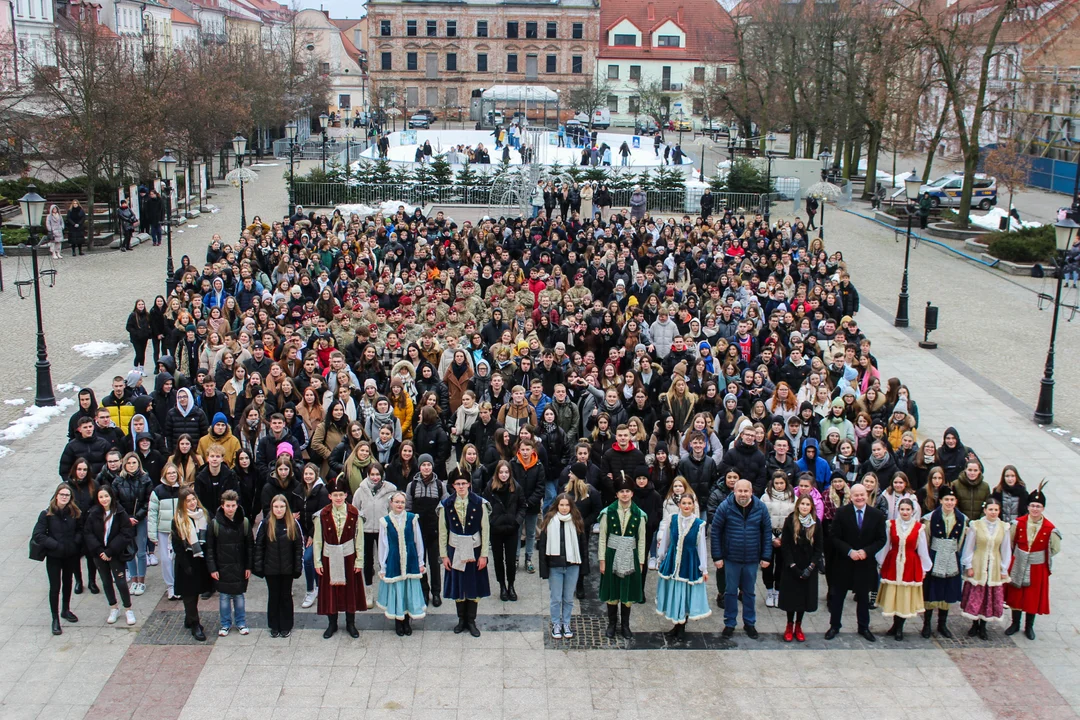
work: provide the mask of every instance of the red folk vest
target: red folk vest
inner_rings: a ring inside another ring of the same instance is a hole
[[[905,539],[902,543],[898,533],[898,521],[889,521],[888,526],[890,548],[881,567],[881,580],[904,585],[918,585],[923,582],[924,574],[921,560],[917,551],[919,535],[922,530],[922,525],[916,521]],[[903,558],[899,557],[903,549]]]

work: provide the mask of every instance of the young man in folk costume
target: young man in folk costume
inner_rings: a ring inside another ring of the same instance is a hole
[[[329,639],[338,631],[338,612],[345,612],[347,633],[354,639],[360,637],[355,622],[355,612],[368,608],[363,581],[363,524],[357,509],[346,502],[349,492],[348,481],[342,476],[331,488],[330,496],[331,504],[324,507],[316,516],[313,523],[313,555],[317,560],[315,569],[318,576],[319,589],[317,610],[319,615],[329,616],[328,626],[322,637]]]
[[[600,531],[599,537],[600,599],[607,603],[608,625],[604,635],[610,639],[614,639],[621,608],[621,635],[628,640],[633,637],[629,624],[631,604],[645,602],[641,576],[646,558],[646,530],[647,516],[633,501],[633,481],[630,475],[621,473],[613,479],[617,500],[601,511],[598,520]]]
[[[438,517],[439,527],[439,548],[445,574],[443,592],[443,597],[456,602],[458,619],[454,632],[459,634],[467,630],[474,638],[481,635],[476,625],[478,601],[490,595],[487,561],[490,549],[489,517],[490,507],[486,500],[471,491],[471,479],[459,476],[453,483],[454,494],[441,501]]]
[[[1044,515],[1046,498],[1041,485],[1028,496],[1028,514],[1017,519],[1013,531],[1013,553],[1010,568],[1010,580],[1005,589],[1005,602],[1012,610],[1012,623],[1004,633],[1011,636],[1020,630],[1021,613],[1026,615],[1024,633],[1029,640],[1035,640],[1034,622],[1036,614],[1049,614],[1051,558],[1061,550],[1061,533]]]
[[[968,518],[956,509],[957,496],[950,486],[943,486],[938,499],[940,507],[923,517],[924,529],[927,535],[928,549],[933,565],[924,579],[924,603],[926,608],[921,636],[930,639],[933,610],[939,611],[937,629],[940,636],[949,639],[953,636],[947,625],[950,604],[961,602],[962,584],[960,561],[960,554],[968,524]]]

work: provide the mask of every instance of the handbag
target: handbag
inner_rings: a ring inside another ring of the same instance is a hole
[[[46,549],[35,541],[32,534],[29,540],[29,551],[28,553],[29,559],[40,562],[45,560],[46,556]],[[48,532],[48,527],[46,523],[46,535]]]

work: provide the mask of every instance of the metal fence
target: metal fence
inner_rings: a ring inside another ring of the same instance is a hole
[[[487,184],[465,187],[458,185],[442,186],[405,184],[330,183],[296,182],[294,186],[294,202],[307,207],[333,207],[346,204],[360,204],[374,206],[386,201],[400,202],[421,206],[429,204],[450,205],[492,205],[491,186]],[[656,213],[674,213],[696,215],[700,210],[701,188],[667,190],[650,190],[646,192],[648,211]],[[714,193],[714,208],[717,213],[727,207],[737,212],[756,213],[761,211],[763,195],[751,193]],[[613,209],[620,210],[629,208],[632,189],[612,190]],[[495,203],[502,202],[496,197]]]

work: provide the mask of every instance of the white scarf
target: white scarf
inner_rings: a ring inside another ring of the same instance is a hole
[[[581,564],[581,559],[577,536],[571,514],[556,513],[549,522],[547,527],[546,552],[548,556],[560,556],[560,541],[565,548],[565,556],[568,564]]]

